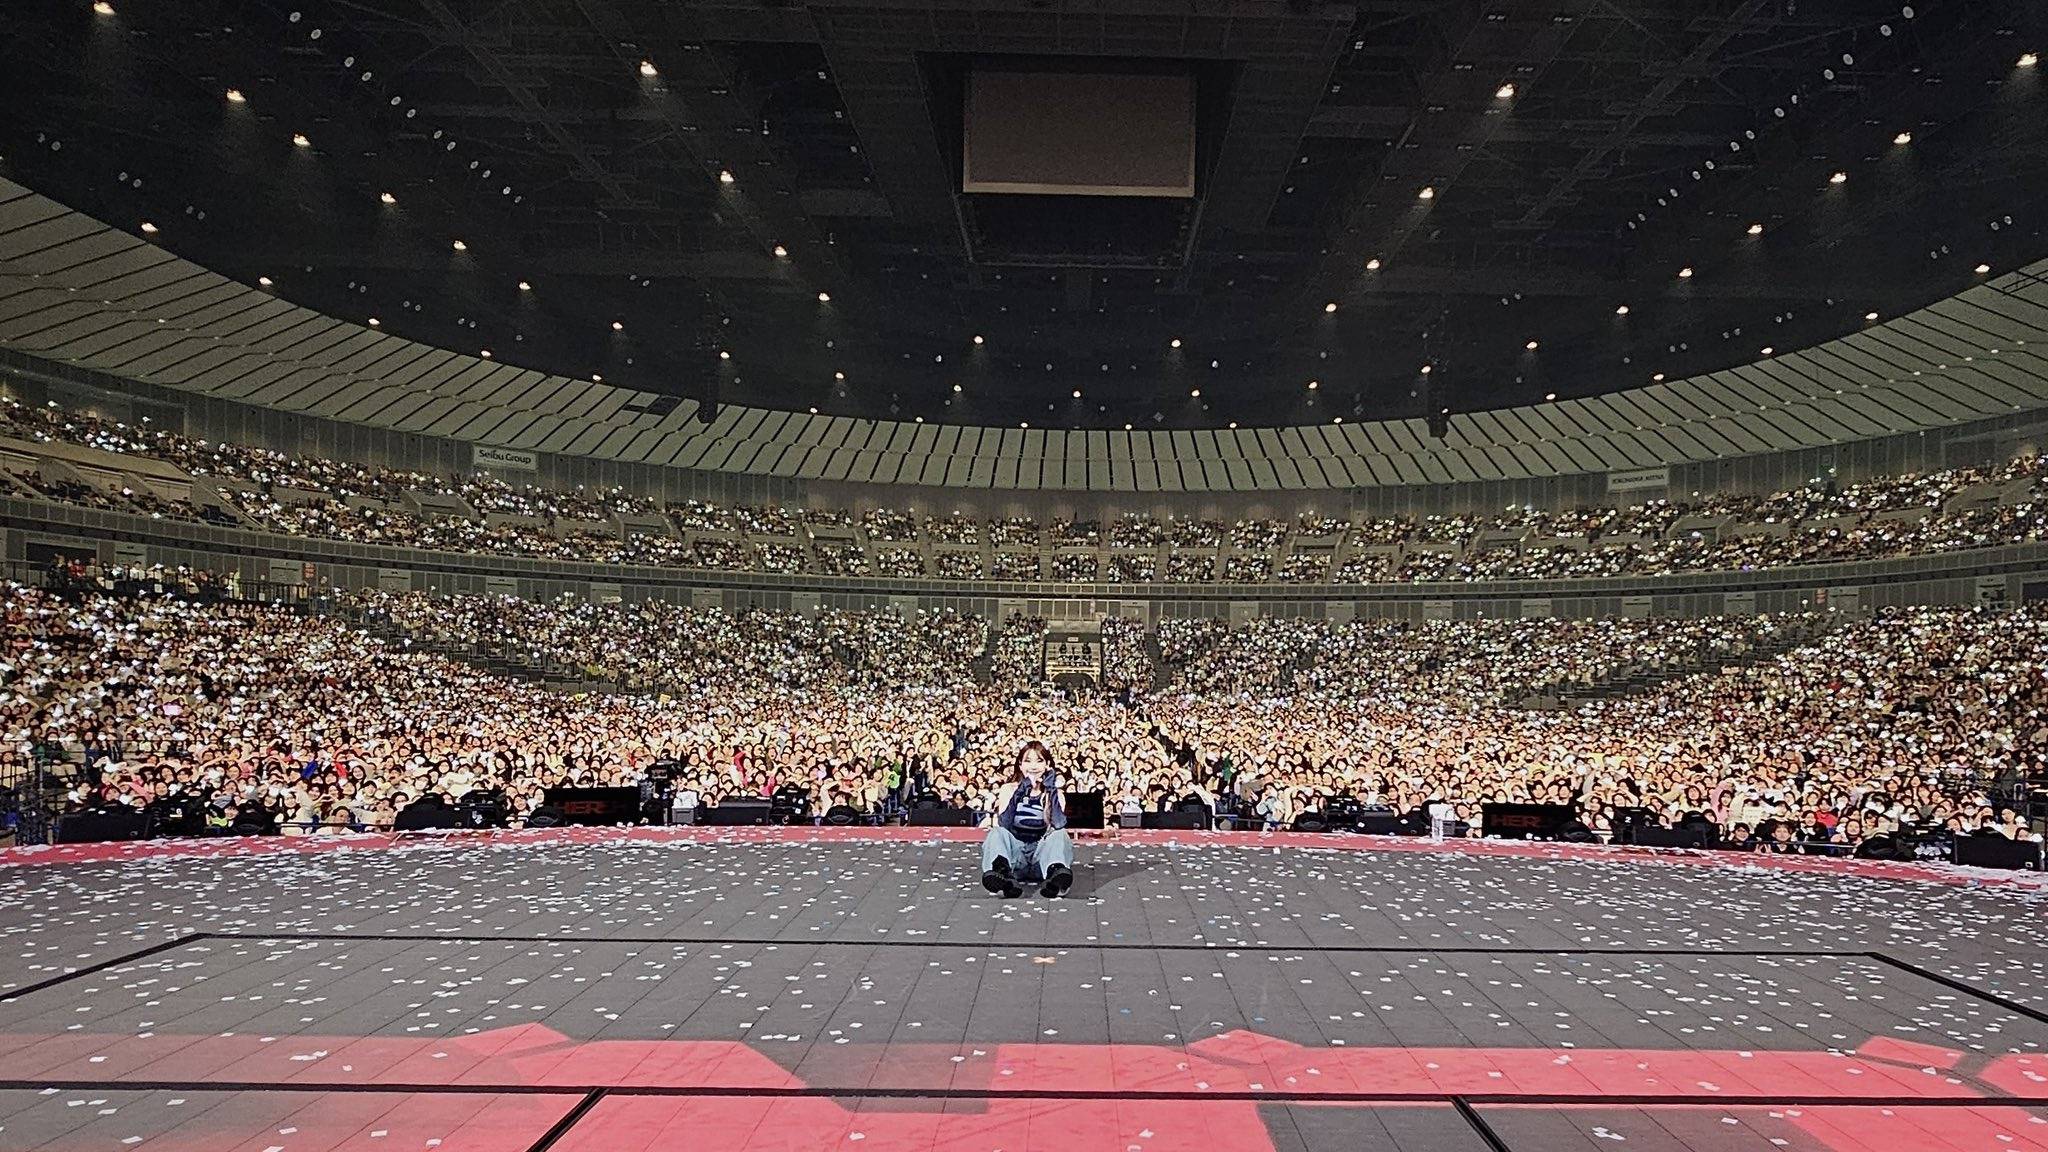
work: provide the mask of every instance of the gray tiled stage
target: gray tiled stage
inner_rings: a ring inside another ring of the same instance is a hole
[[[1075,898],[1063,903],[993,901],[973,883],[970,846],[930,843],[713,844],[679,841],[668,844],[459,845],[233,859],[161,859],[115,864],[0,869],[0,905],[17,911],[0,921],[0,991],[192,932],[213,931],[867,940],[876,938],[1017,943],[1192,943],[1272,946],[1479,947],[1886,951],[2027,1003],[2048,1008],[2048,892],[1950,886],[1810,874],[1599,861],[1563,861],[1414,852],[1087,845]]]
[[[1090,844],[1071,899],[998,901],[975,886],[970,846],[917,844],[674,844],[453,845],[233,859],[166,859],[0,871],[0,1011],[0,1148],[450,1148],[955,1149],[1466,1152],[1553,1149],[2043,1149],[2048,1022],[1977,993],[2046,1005],[2042,896],[2024,889],[1945,886],[1770,871],[1420,853]]]

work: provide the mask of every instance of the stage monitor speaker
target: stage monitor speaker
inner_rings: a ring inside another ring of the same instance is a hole
[[[1633,828],[1631,843],[1637,846],[1694,849],[1703,850],[1711,847],[1711,826],[1693,823],[1674,828],[1638,825]]]
[[[56,822],[54,839],[57,844],[94,843],[144,839],[147,831],[147,821],[143,813],[130,809],[108,809],[61,816]]]
[[[1325,832],[1330,830],[1328,822],[1324,814],[1319,811],[1312,810],[1297,814],[1292,823],[1292,830],[1300,832]]]
[[[1511,839],[1556,839],[1575,816],[1577,810],[1571,805],[1507,803],[1487,803],[1482,806],[1482,832],[1483,836]]]
[[[1141,828],[1157,829],[1198,830],[1208,828],[1211,823],[1206,811],[1173,810],[1165,812],[1144,812],[1141,817]]]
[[[544,806],[560,811],[562,824],[570,825],[621,825],[637,823],[642,813],[640,788],[635,787],[550,787],[544,793]]]
[[[922,827],[973,827],[977,822],[973,811],[963,808],[942,808],[914,809],[908,815],[909,826]]]
[[[2014,841],[1998,835],[1966,834],[1955,838],[1954,861],[1957,865],[2001,869],[2039,869],[2042,865],[2042,852],[2040,843],[2031,841]]]
[[[1389,812],[1368,811],[1359,813],[1353,820],[1351,830],[1361,834],[1384,835],[1400,835],[1403,831],[1403,820],[1399,815]]]
[[[1069,792],[1062,797],[1069,827],[1075,829],[1102,829],[1105,825],[1105,794],[1100,790],[1087,792]]]
[[[770,803],[764,799],[728,798],[719,804],[699,810],[697,823],[701,825],[720,826],[766,826],[770,819]]]
[[[409,831],[455,829],[464,826],[461,809],[441,804],[423,804],[416,802],[395,814],[393,821],[393,830],[398,832]]]

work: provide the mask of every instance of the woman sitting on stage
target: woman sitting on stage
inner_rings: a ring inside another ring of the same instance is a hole
[[[1023,883],[1041,882],[1040,895],[1058,898],[1072,885],[1073,848],[1068,834],[1059,781],[1048,748],[1036,740],[1026,743],[1018,754],[1013,780],[999,795],[982,848],[983,887],[1006,898],[1020,896]]]

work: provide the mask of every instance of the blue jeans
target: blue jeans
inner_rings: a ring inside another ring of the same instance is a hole
[[[1064,829],[1049,829],[1037,842],[1021,841],[1005,829],[998,826],[989,829],[982,847],[982,872],[992,871],[996,858],[1001,857],[1009,862],[1013,877],[1021,882],[1041,882],[1055,864],[1072,869],[1073,851],[1071,839]]]

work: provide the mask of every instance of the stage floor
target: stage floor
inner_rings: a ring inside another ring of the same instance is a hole
[[[1069,898],[1001,900],[979,889],[972,846],[954,839],[697,832],[617,836],[584,833],[243,855],[146,850],[0,857],[0,1055],[0,1149],[404,1149],[979,1150],[1546,1152],[1553,1149],[2048,1149],[2048,898],[2037,884],[1976,884],[1950,872],[1900,878],[1584,852],[1378,850],[1355,838],[1154,837],[1085,845]]]

